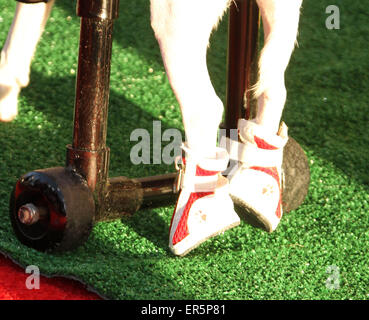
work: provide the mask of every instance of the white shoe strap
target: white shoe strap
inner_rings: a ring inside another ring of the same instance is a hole
[[[248,167],[254,166],[269,167],[279,167],[282,165],[283,155],[283,148],[278,149],[274,150],[268,150],[259,148],[254,144],[246,142],[247,143],[241,143],[224,136],[220,140],[220,145],[225,146],[229,154],[230,159],[237,160],[241,162],[243,166]]]
[[[177,190],[185,188],[191,192],[211,192],[216,189],[219,177],[219,172],[213,175],[207,176],[199,176],[195,175],[195,173],[190,171],[186,171],[186,169],[180,169],[177,185]]]
[[[211,176],[196,176],[191,179],[186,180],[185,178],[183,181],[183,188],[185,188],[193,192],[212,192],[216,189],[219,177],[218,174],[217,175]]]
[[[216,155],[216,158],[209,158],[199,157],[194,151],[190,149],[183,143],[181,147],[186,153],[186,161],[190,161],[193,163],[195,163],[203,169],[207,171],[217,171],[221,172],[227,169],[229,161],[229,158],[227,150],[223,148],[217,147],[213,150]]]
[[[246,142],[250,138],[256,136],[264,140],[268,141],[268,143],[278,148],[283,148],[287,142],[288,138],[288,129],[287,125],[283,122],[281,122],[279,127],[278,134],[274,135],[270,135],[270,133],[265,131],[265,129],[251,120],[241,119],[238,120],[238,128],[240,137],[242,142]]]
[[[186,188],[193,192],[210,192],[214,191],[217,186],[219,175],[218,173],[223,171],[227,169],[229,158],[227,150],[217,147],[215,150],[216,154],[216,158],[201,158],[196,155],[193,151],[183,144],[182,148],[186,153],[186,164],[184,170],[179,166],[179,161],[182,159],[176,159],[176,168],[181,170],[178,185],[179,188]],[[204,170],[208,171],[212,171],[216,174],[212,175],[196,176],[197,166]]]

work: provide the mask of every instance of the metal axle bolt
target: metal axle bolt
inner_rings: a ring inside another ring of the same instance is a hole
[[[21,223],[28,225],[31,225],[39,221],[41,214],[42,208],[41,210],[33,204],[31,202],[20,207],[18,211],[18,217]]]

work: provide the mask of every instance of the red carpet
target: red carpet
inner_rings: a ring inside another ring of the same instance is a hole
[[[84,285],[76,281],[60,277],[48,278],[40,276],[40,288],[29,290],[26,286],[26,279],[32,274],[27,274],[24,269],[13,263],[10,259],[6,258],[0,253],[0,300],[102,300],[99,296],[87,290]]]

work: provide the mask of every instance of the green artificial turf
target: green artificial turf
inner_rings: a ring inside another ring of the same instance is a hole
[[[43,274],[74,276],[108,298],[115,299],[369,299],[369,113],[369,61],[368,57],[369,15],[364,1],[348,1],[312,0],[304,2],[299,33],[299,47],[294,53],[286,75],[288,98],[283,118],[289,127],[289,132],[305,150],[311,166],[311,185],[305,202],[296,210],[284,216],[276,232],[268,234],[245,223],[207,242],[183,258],[174,257],[167,248],[169,225],[173,207],[142,210],[131,218],[96,224],[86,244],[74,251],[61,254],[45,254],[22,246],[13,234],[8,216],[9,195],[17,179],[24,173],[35,169],[64,165],[65,145],[71,142],[75,83],[80,20],[75,15],[74,2],[58,0],[32,64],[31,83],[20,95],[20,114],[13,123],[0,123],[0,250],[23,265],[38,265]],[[111,79],[108,143],[111,149],[110,176],[142,177],[174,171],[174,167],[163,164],[135,166],[130,163],[129,153],[135,142],[130,141],[130,133],[138,127],[152,131],[153,120],[162,120],[162,131],[168,128],[183,129],[177,103],[166,78],[158,47],[150,26],[149,0],[120,0],[120,16],[115,25]],[[216,91],[224,102],[225,96],[227,23],[225,19],[213,35],[208,64]],[[0,42],[4,43],[13,15],[16,2],[0,0]],[[342,26],[338,31],[325,28],[326,7],[336,2],[340,9]],[[333,290],[326,286],[328,266],[337,266],[339,270],[339,288]]]

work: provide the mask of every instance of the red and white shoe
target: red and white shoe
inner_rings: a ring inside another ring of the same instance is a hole
[[[186,156],[184,160],[184,170],[181,181],[181,190],[172,218],[169,235],[169,249],[176,255],[183,256],[197,247],[206,240],[240,224],[240,220],[237,214],[234,210],[234,206],[232,200],[229,195],[229,181],[220,174],[227,168],[229,159],[226,149],[216,148],[216,157],[198,159],[194,153],[183,145],[182,147],[186,152]]]
[[[236,206],[241,209],[250,221],[254,221],[268,232],[273,232],[278,225],[283,215],[282,200],[282,173],[283,149],[288,139],[288,127],[282,122],[278,134],[272,135],[265,132],[262,127],[251,120],[239,119],[238,125],[239,137],[242,143],[236,143],[237,147],[237,157],[239,161],[239,167],[230,180],[230,195]]]

